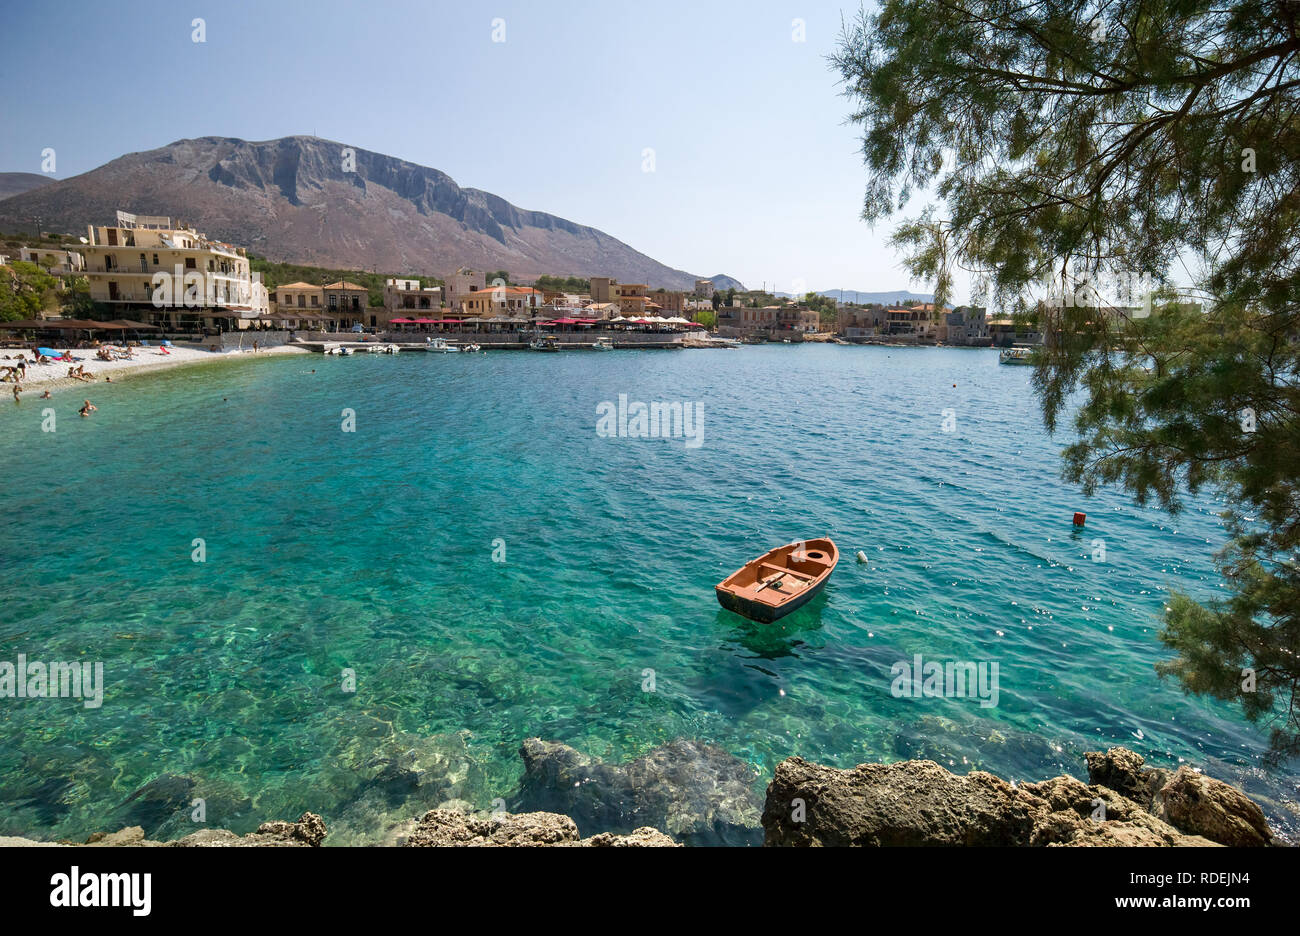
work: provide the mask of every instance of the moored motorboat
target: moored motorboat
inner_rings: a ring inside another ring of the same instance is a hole
[[[1032,357],[1033,349],[1029,347],[1019,346],[1015,346],[1002,350],[999,355],[999,363],[1010,365],[1032,365],[1033,361]]]
[[[534,339],[529,344],[529,349],[534,351],[553,352],[559,351],[558,345],[554,336],[548,335]]]
[[[614,346],[611,337],[600,337],[595,340],[592,345],[592,349],[598,351],[607,351],[614,350]]]
[[[804,605],[821,591],[838,561],[838,549],[830,538],[817,538],[778,547],[751,561],[716,586],[715,590],[719,603],[725,608],[753,620],[765,623],[775,621]]]
[[[456,347],[449,345],[446,339],[441,337],[427,339],[426,350],[430,352],[443,353],[454,352],[458,350]]]

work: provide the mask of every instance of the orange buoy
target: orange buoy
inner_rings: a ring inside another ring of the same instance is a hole
[[[1074,512],[1073,524],[1076,526],[1085,526],[1086,514],[1081,512]]]

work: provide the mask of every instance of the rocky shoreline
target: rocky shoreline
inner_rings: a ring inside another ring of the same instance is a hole
[[[1181,765],[1177,770],[1147,767],[1140,755],[1123,747],[1085,754],[1089,783],[1065,775],[1034,783],[1008,782],[981,770],[958,776],[930,760],[912,760],[890,764],[864,764],[847,770],[821,766],[793,756],[778,765],[761,804],[753,790],[753,769],[719,748],[689,740],[676,740],[622,766],[598,762],[563,744],[533,738],[521,747],[526,770],[512,811],[477,813],[454,801],[386,829],[382,843],[410,847],[672,847],[688,844],[761,844],[767,846],[1210,846],[1257,847],[1288,844],[1274,835],[1260,807],[1237,788]],[[245,836],[222,829],[204,829],[170,841],[150,840],[138,824],[76,843],[0,837],[0,846],[145,847],[317,847],[328,837],[322,817],[307,811],[296,822],[267,821]],[[583,839],[579,829],[606,829]]]

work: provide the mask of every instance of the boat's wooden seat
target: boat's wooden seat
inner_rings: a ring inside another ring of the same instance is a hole
[[[771,563],[761,562],[760,569],[776,572],[782,572],[795,577],[807,581],[815,580],[816,576],[801,572],[787,567],[779,566]]]

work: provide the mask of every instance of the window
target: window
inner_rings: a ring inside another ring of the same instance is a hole
[[[314,294],[311,298],[311,306],[314,308],[319,308],[319,297]]]
[[[153,253],[152,261],[155,266],[159,265],[159,257],[157,253]]]
[[[185,268],[190,270],[196,269],[196,259],[192,257],[187,257],[185,260]]]
[[[302,293],[297,296],[297,305],[301,308],[305,307],[305,297]]]

